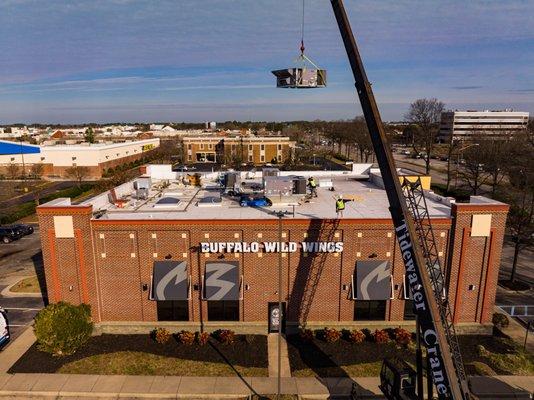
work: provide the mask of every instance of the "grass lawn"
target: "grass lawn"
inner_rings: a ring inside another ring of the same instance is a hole
[[[32,276],[23,279],[17,283],[9,289],[11,292],[20,293],[41,293],[41,291],[38,280],[37,276]]]
[[[147,335],[104,335],[91,337],[88,343],[71,356],[56,357],[38,350],[35,344],[9,369],[11,373],[23,372],[30,373],[48,372],[85,374],[164,375],[197,376],[268,376],[267,341],[265,335],[236,335],[235,344],[223,345],[212,339],[205,346],[179,344],[173,337],[166,344],[158,344]]]
[[[366,341],[360,344],[352,344],[342,339],[335,343],[326,343],[316,339],[311,343],[304,343],[296,336],[288,339],[288,348],[290,364],[293,376],[304,377],[316,376],[321,377],[364,376],[378,376],[383,358],[399,357],[414,365],[415,358],[414,345],[407,348],[398,347],[393,343],[379,345],[375,343]],[[534,375],[534,357],[515,344],[510,338],[499,336],[466,336],[459,337],[464,364],[469,375]]]

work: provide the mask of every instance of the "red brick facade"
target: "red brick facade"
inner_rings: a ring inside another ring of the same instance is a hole
[[[91,304],[95,322],[124,321],[157,321],[156,302],[149,299],[153,261],[167,259],[187,261],[192,287],[200,287],[206,261],[216,261],[223,256],[198,252],[200,242],[233,242],[278,241],[278,220],[125,220],[92,219],[91,206],[49,207],[43,205],[38,210],[48,295],[51,302],[63,300],[75,303],[85,302]],[[404,268],[390,219],[309,220],[288,218],[283,220],[283,241],[344,241],[342,253],[283,253],[283,295],[288,307],[287,318],[290,323],[304,320],[311,322],[349,323],[354,321],[354,300],[350,299],[351,281],[356,261],[370,259],[392,261],[393,299],[387,301],[386,321],[402,321],[404,316],[403,278]],[[507,206],[475,205],[453,205],[451,219],[436,219],[433,224],[438,247],[449,284],[449,297],[457,323],[487,323],[491,321],[507,210]],[[238,261],[244,285],[239,310],[241,322],[267,322],[267,303],[278,301],[278,253],[224,253],[224,260]],[[492,214],[491,233],[490,237],[472,237],[470,233],[472,214]],[[73,215],[75,238],[55,238],[53,216]],[[199,290],[193,290],[189,306],[190,322],[207,321],[207,302],[200,299]]]

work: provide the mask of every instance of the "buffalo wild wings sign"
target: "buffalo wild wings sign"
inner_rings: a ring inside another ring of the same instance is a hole
[[[204,242],[200,243],[200,248],[202,253],[257,253],[261,252],[268,253],[293,253],[299,251],[307,253],[341,253],[343,250],[343,242],[310,242],[304,241],[302,242]]]

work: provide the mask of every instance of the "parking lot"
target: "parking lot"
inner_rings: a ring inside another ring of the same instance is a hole
[[[17,282],[23,278],[37,274],[42,276],[42,259],[40,238],[38,226],[34,226],[35,232],[16,241],[6,244],[0,242],[0,305],[8,311],[8,318],[10,323],[12,339],[16,338],[22,331],[31,324],[35,315],[44,305],[44,301],[41,295],[35,296],[13,295],[7,292],[6,288]]]

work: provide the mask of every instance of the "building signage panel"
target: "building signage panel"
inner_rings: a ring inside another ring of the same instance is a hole
[[[372,261],[358,261],[356,265],[356,300],[386,300],[391,298],[391,267],[389,261],[374,260]]]
[[[240,290],[239,285],[239,263],[232,261],[226,261],[222,262],[206,262],[205,271],[205,284],[204,295],[206,300],[239,300],[239,294]]]
[[[343,242],[310,242],[306,241],[300,242],[281,242],[276,241],[272,242],[204,242],[200,243],[201,253],[257,253],[261,252],[268,253],[280,253],[278,252],[291,253],[299,251],[307,253],[341,253],[343,250]]]
[[[153,269],[153,283],[152,296],[154,300],[188,300],[189,296],[189,290],[187,270],[187,263],[184,261],[180,262],[176,261],[155,261]]]

